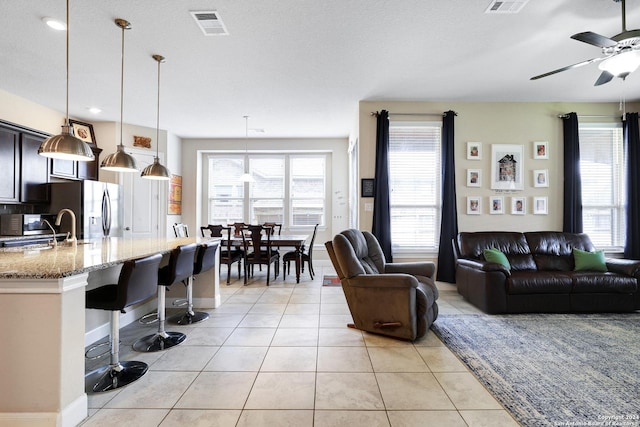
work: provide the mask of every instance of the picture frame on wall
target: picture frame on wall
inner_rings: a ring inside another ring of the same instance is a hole
[[[364,178],[362,179],[361,180],[361,197],[374,197],[375,193],[375,179],[368,179]]]
[[[481,170],[479,169],[467,169],[467,181],[466,183],[467,187],[481,187]]]
[[[546,197],[534,197],[533,200],[533,213],[537,215],[547,215],[548,213],[548,198]]]
[[[504,198],[499,196],[494,196],[496,197],[490,197],[490,205],[489,210],[490,214],[503,214],[504,212]]]
[[[523,171],[524,167],[523,146],[515,144],[492,144],[491,165],[491,189],[498,190],[523,190]]]
[[[533,159],[548,159],[548,142],[544,141],[537,141],[533,142]]]
[[[512,197],[511,200],[511,214],[514,215],[524,215],[526,212],[526,199],[523,197]]]
[[[548,176],[548,170],[544,169],[545,170],[534,170],[533,173],[533,179],[534,187],[549,187]]]
[[[467,142],[467,156],[466,156],[468,160],[481,160],[482,158],[482,143],[480,142]]]
[[[69,124],[73,131],[75,137],[93,146],[97,147],[97,145],[93,127],[91,124],[74,120],[69,118]]]
[[[467,198],[467,214],[470,215],[480,215],[481,213],[482,206],[481,205],[481,197],[471,196]]]

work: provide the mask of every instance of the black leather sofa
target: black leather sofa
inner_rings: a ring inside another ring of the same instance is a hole
[[[575,271],[573,248],[593,253],[594,247],[588,235],[557,232],[460,232],[454,242],[454,254],[456,258],[456,280],[458,292],[474,305],[487,313],[568,312],[632,312],[640,309],[640,261],[606,258],[606,271]],[[493,248],[505,254],[510,264],[510,269],[499,263],[485,261],[484,250]]]

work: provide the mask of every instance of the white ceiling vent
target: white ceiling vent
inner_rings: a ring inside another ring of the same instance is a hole
[[[199,27],[206,36],[227,35],[229,34],[217,11],[192,11],[191,14]]]
[[[508,13],[512,14],[520,12],[524,6],[528,3],[529,0],[514,0],[508,1],[492,0],[485,12],[489,14],[500,13]]]

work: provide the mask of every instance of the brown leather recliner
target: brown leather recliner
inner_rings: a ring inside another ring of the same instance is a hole
[[[438,315],[438,307],[436,303],[438,292],[433,280],[435,265],[429,262],[386,263],[384,255],[376,238],[369,232],[349,229],[335,236],[333,240],[325,244],[334,267],[340,279],[354,323],[353,327],[370,332],[410,340],[414,340],[423,336]]]

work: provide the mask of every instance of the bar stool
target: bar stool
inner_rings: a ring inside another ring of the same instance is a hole
[[[158,254],[134,260],[125,261],[122,267],[117,284],[109,284],[86,292],[86,308],[108,310],[112,311],[110,341],[110,364],[99,368],[85,375],[85,388],[87,392],[102,392],[119,388],[127,385],[142,377],[147,371],[148,367],[147,363],[136,361],[119,362],[119,315],[125,308],[144,301],[154,296],[158,287],[158,270],[162,257]]]
[[[166,288],[177,282],[185,280],[192,276],[196,249],[198,245],[194,244],[180,245],[171,251],[169,264],[163,267],[157,272],[158,280],[157,295],[158,293],[158,332],[139,339],[133,345],[134,350],[142,352],[153,352],[168,349],[181,343],[186,339],[186,335],[178,332],[169,332],[165,331],[165,298]]]
[[[170,323],[181,325],[186,325],[200,322],[209,318],[209,314],[205,312],[193,312],[193,302],[192,289],[195,276],[214,267],[216,259],[216,253],[218,246],[218,242],[206,242],[198,246],[193,267],[193,275],[183,282],[186,288],[186,299],[187,311],[182,314],[178,314],[168,319]]]

